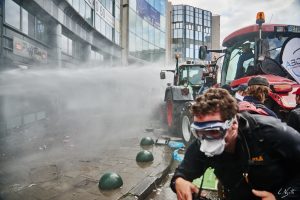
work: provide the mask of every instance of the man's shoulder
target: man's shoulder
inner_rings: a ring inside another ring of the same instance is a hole
[[[241,117],[240,121],[245,124],[245,120],[246,122],[246,123],[255,125],[256,127],[258,126],[262,126],[267,125],[277,127],[281,126],[281,125],[283,122],[279,119],[272,116],[257,114],[256,114],[245,112],[239,114]],[[244,122],[242,122],[243,120]]]
[[[291,111],[291,112],[295,113],[300,114],[300,107],[298,106]]]
[[[243,101],[240,101],[238,102],[239,112],[247,111],[247,112],[255,114],[268,115],[270,115],[265,111],[266,107],[265,106],[261,104],[257,104],[253,102],[249,101],[243,99]]]

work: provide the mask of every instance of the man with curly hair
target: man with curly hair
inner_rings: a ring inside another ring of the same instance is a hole
[[[225,199],[232,200],[273,200],[277,199],[292,200],[300,199],[300,134],[279,120],[273,117],[254,114],[249,114],[248,112],[238,113],[238,106],[235,98],[224,89],[220,88],[211,88],[197,98],[195,104],[191,107],[194,117],[194,121],[191,126],[191,130],[196,139],[187,149],[183,161],[177,168],[171,181],[171,188],[176,193],[179,200],[192,200],[193,194],[202,195],[201,190],[191,183],[191,181],[203,175],[206,169],[210,167],[214,168],[214,173],[223,186]]]

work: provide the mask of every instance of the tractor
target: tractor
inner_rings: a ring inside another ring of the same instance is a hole
[[[189,110],[191,104],[195,99],[198,94],[200,94],[208,88],[215,84],[216,84],[216,72],[218,67],[215,62],[208,63],[191,61],[187,61],[184,63],[178,64],[178,56],[176,56],[176,68],[173,70],[162,70],[160,73],[160,78],[165,80],[166,76],[166,72],[172,72],[174,76],[173,77],[173,84],[169,83],[165,91],[165,95],[164,99],[165,103],[165,107],[163,109],[164,117],[170,132],[175,134],[182,138],[185,143],[191,141],[190,127],[190,123],[192,116]]]

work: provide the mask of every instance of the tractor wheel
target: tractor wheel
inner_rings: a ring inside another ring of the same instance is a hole
[[[169,130],[173,125],[173,115],[174,107],[174,103],[172,99],[172,96],[169,92],[166,99],[166,119]]]
[[[166,97],[166,122],[167,120],[168,131],[173,134],[177,134],[176,133],[178,130],[178,121],[180,114],[181,113],[177,111],[180,110],[180,103],[176,102],[173,101],[172,94],[169,92]]]
[[[183,140],[183,141],[186,145],[187,146],[192,143],[192,142],[195,138],[191,132],[190,127],[191,123],[193,122],[193,118],[191,113],[190,112],[188,107],[186,106],[182,109],[180,119],[180,131],[181,135],[180,135]]]

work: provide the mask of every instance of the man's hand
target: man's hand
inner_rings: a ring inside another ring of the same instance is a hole
[[[192,200],[192,193],[198,193],[198,188],[190,182],[183,179],[183,178],[180,177],[176,179],[175,184],[176,191],[177,197],[178,200]]]
[[[261,198],[261,200],[276,200],[275,196],[271,193],[266,191],[262,191],[256,190],[253,189],[252,191],[254,195]]]

